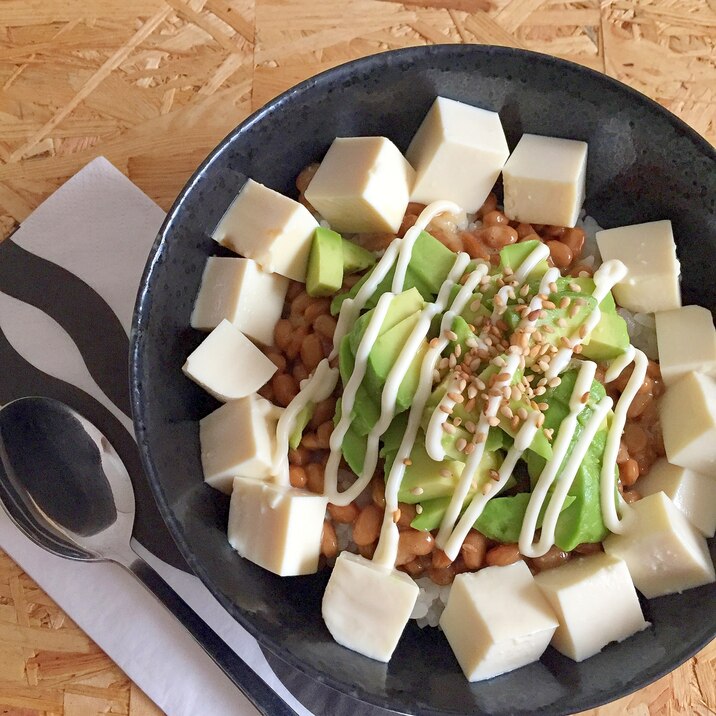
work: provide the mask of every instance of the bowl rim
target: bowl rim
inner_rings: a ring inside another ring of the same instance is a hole
[[[304,80],[281,93],[250,114],[227,134],[197,167],[169,209],[152,245],[140,280],[130,333],[129,380],[133,424],[143,467],[162,518],[182,555],[193,572],[227,612],[257,640],[261,646],[305,676],[346,696],[396,713],[388,700],[354,685],[351,692],[346,691],[344,682],[323,673],[283,649],[281,644],[257,629],[238,606],[219,590],[186,541],[181,524],[170,507],[148,444],[140,375],[143,358],[142,348],[147,320],[146,304],[151,301],[151,278],[160,262],[173,225],[195,185],[237,136],[259,122],[267,115],[278,110],[293,97],[318,84],[372,67],[376,62],[388,64],[416,61],[458,53],[488,57],[512,56],[516,54],[579,74],[583,73],[612,90],[630,95],[633,100],[646,105],[670,123],[678,134],[685,136],[707,157],[716,162],[716,149],[700,134],[685,122],[653,99],[617,79],[586,66],[544,53],[505,46],[456,43],[414,46],[385,51],[354,59],[323,71]],[[591,699],[579,704],[579,710],[592,709],[636,692],[675,670],[708,644],[716,635],[716,631],[711,636],[690,646],[669,659],[669,666],[661,666],[641,674],[639,678],[615,689],[609,688],[592,695]],[[444,713],[433,708],[422,706],[415,712],[432,716]],[[529,713],[570,714],[571,710],[558,712],[546,706]]]

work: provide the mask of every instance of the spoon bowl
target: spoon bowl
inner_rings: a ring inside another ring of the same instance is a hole
[[[128,569],[174,614],[206,652],[264,715],[281,716],[295,713],[242,659],[231,650],[131,547],[135,510],[134,492],[128,471],[112,445],[96,427],[73,409],[57,400],[44,397],[24,397],[7,404],[0,411],[0,501],[11,519],[21,531],[39,546],[60,557],[83,561],[112,561]]]

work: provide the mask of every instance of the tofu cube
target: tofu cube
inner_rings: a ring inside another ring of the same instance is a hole
[[[701,473],[716,474],[716,382],[714,378],[697,373],[689,373],[668,388],[659,403],[659,410],[665,449],[669,462]]]
[[[648,473],[639,479],[638,490],[643,497],[662,491],[671,499],[674,504],[705,537],[713,537],[716,532],[716,474],[701,474],[685,468],[674,465],[662,458],[651,467]]]
[[[249,337],[265,345],[273,345],[274,328],[281,315],[288,286],[288,279],[276,273],[265,273],[253,259],[221,257],[209,257],[203,273],[200,289],[191,315],[191,326],[196,329],[210,331],[225,319],[229,321]]]
[[[263,398],[255,394],[241,399],[229,402],[207,416],[200,421],[201,458],[205,480],[210,486],[227,494],[231,494],[233,478],[238,475],[246,477],[265,478],[272,476],[274,451],[276,442],[276,425],[281,411]]]
[[[254,259],[265,272],[278,274],[305,283],[309,251],[313,235],[318,223],[305,206],[253,180],[249,179],[228,209],[212,234],[212,239],[247,258]]]
[[[420,589],[408,575],[395,569],[387,570],[362,556],[343,551],[338,557],[323,596],[322,613],[325,624],[336,642],[367,657],[384,662],[389,661],[409,619]]]
[[[491,191],[509,155],[509,149],[498,114],[443,97],[437,97],[414,136],[405,155],[415,169],[416,176],[411,197],[412,201],[428,204],[437,200],[451,200],[468,212],[473,212],[480,208]]]
[[[603,543],[605,552],[625,561],[635,586],[648,599],[678,592],[712,582],[715,578],[713,566],[705,539],[662,491],[633,502],[627,515],[624,534],[610,534]]]
[[[670,386],[686,374],[693,371],[713,376],[716,375],[716,332],[710,311],[702,306],[691,305],[669,311],[655,313],[657,341],[661,374],[666,385]]]
[[[235,477],[230,504],[228,527],[228,541],[241,556],[279,576],[293,576],[311,574],[317,572],[327,498],[302,489],[281,486],[251,478]]]
[[[676,255],[676,249],[670,221],[664,220],[597,231],[596,238],[599,250],[604,261],[616,259],[622,261],[628,269],[626,277],[614,286],[613,292],[618,304],[631,311],[647,313],[672,310],[681,307],[681,298],[679,281],[680,265]]]
[[[185,374],[219,400],[224,401],[235,400],[254,393],[267,383],[277,369],[274,363],[255,346],[236,326],[224,319],[219,324],[188,357],[182,369]]]
[[[305,191],[305,198],[329,223],[332,229],[339,232],[358,233],[382,232],[396,233],[400,227],[410,196],[415,174],[413,169],[394,144],[386,137],[353,137],[335,139]]]
[[[522,560],[509,566],[489,567],[474,573],[462,573],[455,578],[440,624],[467,679],[472,682],[492,678],[538,660],[549,644],[559,624],[552,609],[535,582],[530,570]]]
[[[510,219],[528,223],[575,227],[585,197],[585,185],[588,143],[580,141],[529,134],[523,135],[503,168],[504,198],[504,212]]]
[[[648,626],[644,619],[636,592],[626,564],[620,559],[604,553],[574,560],[560,567],[543,571],[536,575],[535,580],[557,616],[559,624],[551,643],[558,651],[577,662],[581,662],[599,652],[610,642],[623,640]]]

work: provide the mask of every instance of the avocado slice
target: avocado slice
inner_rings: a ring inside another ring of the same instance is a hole
[[[317,227],[314,233],[308,260],[306,280],[306,290],[309,295],[315,297],[332,295],[341,288],[343,280],[343,240],[340,234],[324,227]]]
[[[475,337],[475,333],[470,328],[467,321],[461,316],[456,316],[453,320],[451,330],[456,334],[457,338],[450,341],[443,352],[443,356],[448,356],[455,352],[456,346],[460,346],[461,355],[465,355],[470,349],[467,344],[468,340]]]
[[[618,314],[603,313],[598,324],[583,343],[582,355],[586,358],[596,361],[604,361],[613,359],[626,352],[630,344],[630,340],[626,324],[623,318]]]
[[[391,301],[378,333],[381,336],[403,320],[424,308],[425,302],[418,290],[413,287],[396,295]],[[355,355],[367,327],[374,315],[374,307],[359,316],[349,334],[351,351]]]
[[[372,266],[376,263],[376,258],[373,253],[362,247],[347,239],[343,238],[342,241],[343,273],[347,275],[364,270]]]
[[[456,254],[423,230],[416,240],[407,269],[403,289],[416,288],[426,301],[433,301],[455,262]],[[381,295],[391,289],[395,268],[393,267],[382,280],[366,304],[366,308],[373,308]],[[333,299],[331,306],[331,314],[337,315],[344,300],[349,297],[353,299],[369,276],[370,271],[355,285],[346,293],[340,294]]]
[[[304,429],[312,418],[315,406],[314,403],[309,401],[301,410],[296,417],[296,422],[293,430],[289,438],[289,447],[293,449],[297,449],[301,441]]]
[[[369,355],[365,383],[370,393],[377,395],[381,394],[387,378],[420,318],[421,312],[417,311],[380,336],[376,341]],[[415,353],[398,390],[396,404],[396,413],[406,410],[411,404],[418,386],[422,361],[430,345],[423,339]]]
[[[534,251],[541,242],[536,240],[506,245],[500,251],[500,264],[498,269],[501,274],[505,268],[509,268],[513,271],[516,271],[530,254]],[[528,275],[529,279],[541,278],[549,268],[547,260],[543,258]]]

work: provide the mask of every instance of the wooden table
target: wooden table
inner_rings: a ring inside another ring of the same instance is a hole
[[[447,0],[1,0],[0,5],[0,238],[4,237],[46,197],[92,158],[102,153],[166,210],[196,165],[225,134],[252,111],[289,86],[317,72],[353,58],[393,48],[430,43],[485,43],[521,47],[551,53],[602,71],[629,84],[662,103],[713,142],[716,138],[716,0]],[[59,714],[74,716],[109,712],[145,716],[159,711],[10,558],[0,552],[0,712],[20,715]],[[590,713],[597,714],[714,714],[716,710],[716,642],[673,673],[634,695]]]

